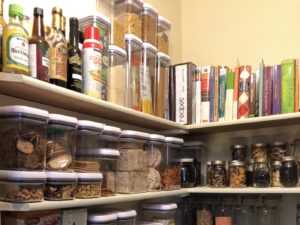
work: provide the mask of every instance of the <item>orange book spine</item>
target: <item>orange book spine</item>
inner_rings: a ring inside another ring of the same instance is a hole
[[[295,71],[295,83],[294,81],[295,85],[295,112],[298,112],[299,110],[299,59],[296,60]]]
[[[218,112],[219,106],[219,66],[216,66],[215,69],[215,77],[214,82],[215,80],[214,88],[215,86],[214,91],[214,122],[217,122],[218,120],[218,116],[219,118],[218,114],[219,110]]]

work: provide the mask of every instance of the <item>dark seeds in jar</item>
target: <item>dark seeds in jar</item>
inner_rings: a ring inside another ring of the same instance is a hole
[[[268,162],[267,162],[260,160],[255,164],[253,174],[253,185],[256,187],[269,187],[271,182],[270,169]]]
[[[297,186],[298,182],[299,174],[299,169],[298,164],[294,157],[283,157],[282,166],[280,169],[280,180],[281,184],[285,187],[293,187]]]
[[[247,147],[245,145],[241,145],[239,144],[237,145],[233,145],[231,146],[232,156],[232,160],[245,161],[246,157],[246,153]]]

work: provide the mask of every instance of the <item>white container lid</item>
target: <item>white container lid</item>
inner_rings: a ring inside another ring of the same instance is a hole
[[[86,128],[89,129],[87,128],[92,128],[102,130],[104,129],[104,124],[96,122],[85,120],[78,120],[78,129]]]
[[[115,52],[125,57],[127,56],[127,54],[125,50],[115,45],[109,45],[109,53],[114,52]]]
[[[166,54],[162,52],[158,52],[157,55],[158,58],[161,59],[162,59],[170,61],[170,57]]]
[[[165,30],[170,30],[171,28],[171,22],[169,20],[162,16],[158,16],[158,27],[164,28],[162,29]]]
[[[100,148],[100,153],[101,157],[119,157],[120,155],[120,154],[119,150],[106,148],[102,148],[101,150]]]
[[[150,141],[163,142],[164,142],[165,138],[163,135],[154,134],[150,134]]]
[[[22,171],[4,170],[0,170],[0,180],[6,181],[30,181],[34,182],[39,181],[43,182],[46,180],[47,176],[46,172],[42,171]]]
[[[142,40],[136,36],[132,34],[125,34],[125,40],[129,41],[133,41],[141,45],[143,44]]]
[[[71,117],[59,114],[49,114],[49,123],[50,121],[63,122],[70,123],[76,125],[78,124],[78,122],[77,118],[73,117]]]
[[[121,134],[121,129],[117,127],[111,126],[109,126],[105,125],[104,127],[103,134],[110,133],[120,134],[119,135]]]
[[[167,211],[168,211],[172,210],[177,209],[177,204],[173,203],[166,203],[164,204],[143,204],[142,207],[143,209],[150,210]]]
[[[77,173],[78,181],[78,182],[87,181],[95,181],[93,182],[100,181],[98,182],[102,181],[103,177],[103,174],[101,173]]]
[[[121,133],[120,140],[122,143],[122,140],[129,139],[135,139],[137,141],[142,141],[144,142],[149,140],[150,136],[150,134],[142,132],[130,130],[123,130]]]
[[[176,144],[183,145],[184,144],[184,140],[180,138],[170,137],[165,137],[165,143]]]
[[[13,105],[11,106],[6,106],[0,107],[0,114],[6,114],[17,113],[21,113],[33,115],[49,119],[49,115],[48,111],[35,108],[26,106],[18,105]]]
[[[152,5],[148,3],[144,3],[143,6],[143,11],[149,11],[154,14],[158,16],[158,12]]]
[[[69,172],[47,172],[47,180],[65,181],[76,182],[77,178],[78,178],[76,173],[72,172],[68,173]]]
[[[157,48],[153,45],[149,43],[145,42],[143,42],[142,47],[143,49],[147,49],[152,51],[156,53],[157,52]]]
[[[117,211],[117,218],[119,219],[123,219],[135,217],[137,216],[137,214],[136,210],[123,210],[121,211]]]
[[[116,221],[117,219],[117,214],[112,212],[105,212],[101,213],[97,213],[89,214],[88,217],[88,222],[92,222],[97,223],[101,222]]]
[[[136,225],[164,225],[162,223],[147,221],[138,221],[137,220]]]

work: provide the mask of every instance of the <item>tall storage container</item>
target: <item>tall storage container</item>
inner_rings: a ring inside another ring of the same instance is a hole
[[[125,23],[126,28],[125,33],[128,34],[132,34],[136,36],[141,39],[142,37],[142,13],[143,5],[142,1],[138,0],[125,0],[125,4],[126,10],[125,14],[126,24]]]
[[[171,22],[165,18],[161,16],[159,16],[158,19],[157,37],[157,45],[158,51],[165,53],[165,54],[169,55],[169,34],[171,27]]]
[[[146,3],[143,4],[142,19],[142,41],[145,42],[149,43],[156,47],[157,43],[157,29],[158,13],[150,4]]]
[[[112,24],[111,44],[114,45],[115,45],[123,49],[125,49],[125,42],[126,26],[125,28],[126,23],[126,19],[125,8],[126,10],[125,0],[114,0],[116,1],[112,1],[113,6],[111,18]]]

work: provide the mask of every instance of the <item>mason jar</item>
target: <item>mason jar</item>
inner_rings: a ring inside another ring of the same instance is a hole
[[[222,187],[226,187],[226,165],[225,161],[217,160],[216,161],[212,161],[212,165],[211,169],[210,176],[211,187],[221,188]]]
[[[255,162],[254,166],[253,175],[253,183],[254,187],[260,187],[258,188],[265,187],[270,187],[271,183],[271,170],[268,161],[267,161],[264,159],[259,159]]]
[[[235,144],[237,145],[232,145],[231,148],[232,156],[232,160],[245,161],[246,157],[247,146],[245,145],[239,144]]]
[[[280,170],[280,181],[283,187],[293,187],[297,186],[299,177],[299,166],[297,161],[295,157],[291,156],[287,156],[282,158],[282,166]]]
[[[245,163],[240,161],[235,160],[231,162],[229,168],[229,179],[230,187],[235,188],[247,187],[246,186],[246,168]]]

